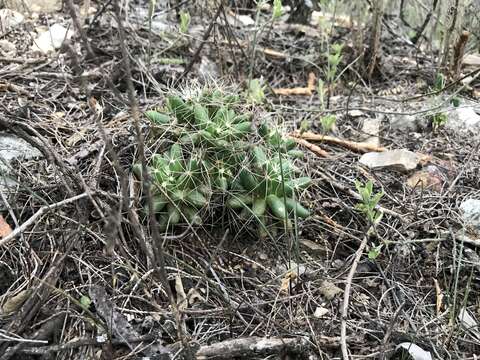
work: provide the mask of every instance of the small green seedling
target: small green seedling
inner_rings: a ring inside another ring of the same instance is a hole
[[[329,114],[331,115],[326,115],[322,117],[321,117],[320,121],[322,128],[323,133],[325,134],[331,131],[334,127],[336,123],[336,116]]]
[[[377,193],[373,193],[373,182],[370,180],[364,185],[357,180],[356,179],[355,184],[356,188],[361,197],[361,203],[357,204],[355,208],[365,215],[370,224],[373,226],[379,223],[383,215],[381,211],[376,210],[378,203],[384,194],[383,190]]]
[[[88,296],[84,295],[82,295],[79,300],[79,302],[83,308],[88,309],[91,305],[92,301],[91,300]]]
[[[335,80],[338,68],[338,64],[339,65],[342,58],[342,54],[343,44],[332,44],[330,49],[330,53],[327,54],[327,70],[326,75],[327,81],[332,84]]]
[[[435,130],[445,125],[448,120],[448,117],[446,113],[440,112],[435,114],[432,117],[432,126],[434,130]]]
[[[451,99],[451,103],[454,107],[458,107],[460,106],[460,102],[461,102],[460,98],[456,97],[454,97]]]
[[[368,258],[371,260],[375,260],[380,255],[381,251],[382,247],[383,249],[383,244],[379,244],[381,245],[374,246],[369,250],[368,254]]]
[[[321,110],[324,110],[325,108],[325,95],[327,94],[327,90],[328,90],[325,86],[324,81],[320,79],[318,82],[317,89],[317,93],[319,97]]]
[[[438,91],[442,90],[445,86],[445,78],[443,74],[439,73],[436,76],[434,83],[434,90]]]
[[[274,0],[273,3],[273,9],[272,20],[275,20],[281,17],[283,12],[282,1],[280,0]]]
[[[180,32],[182,33],[186,33],[188,30],[190,24],[191,18],[189,13],[185,11],[181,11],[180,14]]]
[[[253,79],[249,81],[248,85],[247,94],[247,98],[251,103],[256,104],[260,104],[264,102],[265,98],[265,96],[263,88],[259,79]]]

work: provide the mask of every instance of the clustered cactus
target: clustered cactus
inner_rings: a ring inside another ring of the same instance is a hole
[[[153,155],[149,163],[148,170],[152,183],[153,209],[158,218],[160,227],[165,230],[181,223],[201,224],[202,220],[201,214],[214,202],[224,198],[224,205],[243,219],[255,219],[259,225],[260,232],[265,234],[270,224],[292,226],[291,219],[295,217],[304,218],[309,216],[309,211],[294,199],[311,183],[310,178],[296,176],[300,171],[293,163],[294,159],[303,156],[303,152],[294,148],[296,144],[294,140],[284,137],[281,132],[265,123],[258,126],[258,134],[253,128],[250,114],[240,114],[234,109],[240,100],[238,96],[225,94],[218,90],[207,90],[197,97],[186,101],[177,96],[168,96],[165,109],[159,111],[153,110],[145,112],[147,117],[156,127],[161,127],[175,141],[164,152]],[[142,180],[141,166],[137,164],[133,166],[135,174]]]

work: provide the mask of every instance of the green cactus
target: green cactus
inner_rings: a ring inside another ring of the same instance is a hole
[[[248,113],[239,113],[235,110],[240,102],[239,96],[226,94],[218,90],[205,90],[201,95],[193,99],[186,100],[176,96],[168,96],[164,112],[150,110],[144,114],[157,127],[167,125],[164,129],[175,141],[164,152],[153,155],[148,164],[148,171],[152,182],[153,210],[158,217],[160,228],[165,230],[179,224],[189,223],[200,225],[202,221],[202,215],[212,211],[214,204],[221,204],[222,198],[226,208],[235,213],[238,218],[246,220],[253,219],[257,222],[260,236],[264,237],[270,226],[277,224],[291,226],[291,219],[308,217],[310,213],[304,206],[295,200],[311,182],[310,178],[296,176],[300,171],[294,166],[294,160],[303,157],[303,151],[296,149],[295,141],[285,136],[277,129],[263,123],[255,130],[252,123],[252,115]],[[141,166],[134,164],[133,171],[138,179],[142,180]]]

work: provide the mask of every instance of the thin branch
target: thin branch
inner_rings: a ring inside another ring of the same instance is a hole
[[[363,239],[356,252],[354,260],[352,264],[347,278],[345,287],[344,292],[344,296],[343,305],[341,311],[341,340],[340,338],[342,354],[344,360],[349,360],[347,340],[347,322],[349,302],[351,289],[353,278],[364,250],[367,244],[368,240],[368,235],[365,235]]]
[[[86,197],[88,197],[88,193],[82,193],[82,194],[71,197],[54,204],[50,205],[46,205],[42,207],[33,215],[19,227],[15,229],[7,236],[0,240],[0,247],[5,245],[21,234],[30,226],[35,223],[35,221],[49,211],[59,208],[63,206],[77,201]]]

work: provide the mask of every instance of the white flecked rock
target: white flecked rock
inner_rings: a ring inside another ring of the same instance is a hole
[[[369,168],[374,169],[387,169],[396,170],[404,172],[407,172],[415,169],[419,163],[420,157],[415,153],[405,149],[400,149],[398,150],[393,150],[382,152],[370,152],[365,154],[360,158],[359,162],[363,165]]]
[[[466,224],[474,227],[480,231],[480,199],[475,199],[471,198],[466,200],[460,205],[460,209],[462,212],[462,218]]]
[[[34,42],[32,49],[37,51],[41,51],[42,53],[46,54],[60,48],[64,41],[70,39],[73,34],[73,31],[66,28],[59,24],[53,24],[48,30],[40,34]]]

